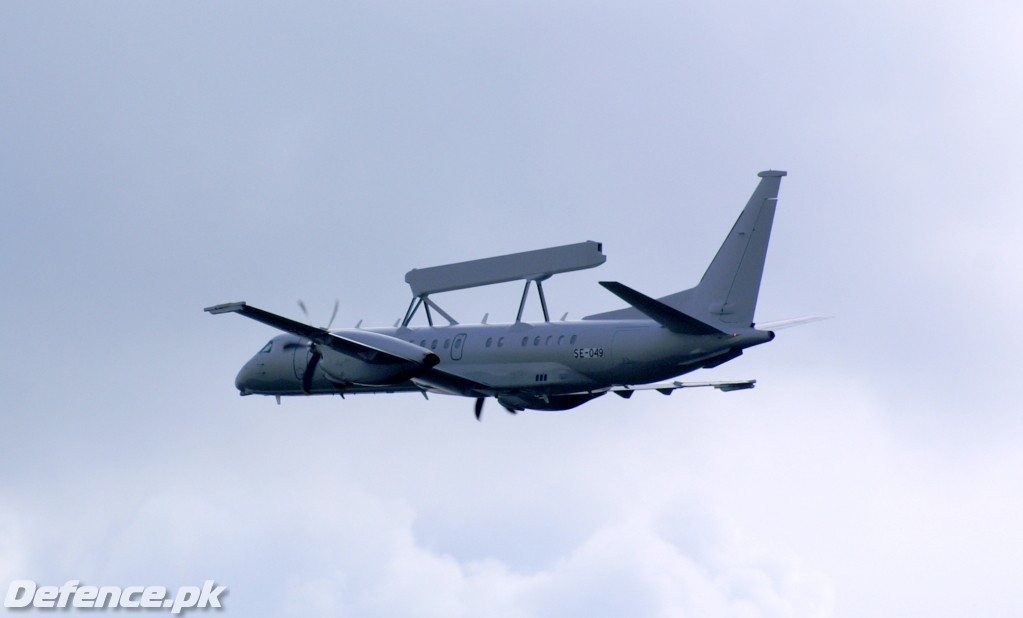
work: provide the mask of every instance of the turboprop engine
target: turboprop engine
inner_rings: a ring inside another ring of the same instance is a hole
[[[304,361],[297,356],[301,353],[296,351],[296,372],[301,371],[303,378],[303,389],[308,392],[317,368],[332,382],[339,384],[349,384],[369,386],[391,385],[400,383],[423,374],[438,363],[440,359],[435,353],[403,340],[370,331],[356,330],[343,330],[334,333],[346,339],[362,344],[366,347],[353,354],[339,352],[325,345],[316,344],[308,340],[295,345],[303,345],[307,351]]]

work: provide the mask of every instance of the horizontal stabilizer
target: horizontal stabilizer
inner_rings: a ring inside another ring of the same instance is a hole
[[[756,324],[756,328],[762,330],[774,331],[803,325],[829,319],[833,316],[824,316],[814,315],[801,317]]]
[[[659,323],[673,332],[681,334],[698,335],[725,334],[724,332],[653,298],[647,296],[618,282],[600,282],[601,285],[648,317]]]

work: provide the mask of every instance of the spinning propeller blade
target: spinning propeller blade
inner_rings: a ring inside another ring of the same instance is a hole
[[[339,307],[339,299],[335,299],[335,301],[331,317],[326,327],[324,327],[325,330],[329,330],[335,319],[338,313]]]
[[[307,395],[311,394],[312,383],[316,368],[319,362],[322,357],[322,353],[317,350],[315,346],[310,346],[311,350],[311,354],[302,377],[302,390]]]
[[[337,316],[339,309],[339,299],[335,299],[335,301],[330,319],[326,326],[321,328],[325,330],[329,330],[334,321]],[[306,305],[300,298],[297,302],[306,319],[307,323],[312,324],[312,320]]]

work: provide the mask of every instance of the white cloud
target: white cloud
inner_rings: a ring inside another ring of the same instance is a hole
[[[30,548],[26,547],[23,524],[17,510],[0,506],[0,584],[17,579],[23,579],[26,567],[26,551]],[[6,587],[3,592],[6,594]]]
[[[375,576],[353,588],[351,573],[335,572],[333,577],[290,582],[287,604],[309,615],[513,616],[545,616],[636,613],[653,616],[701,615],[706,616],[830,616],[830,588],[825,578],[767,556],[752,556],[740,548],[722,544],[712,547],[713,558],[699,561],[656,534],[650,525],[637,519],[604,527],[547,569],[527,573],[515,572],[498,559],[459,563],[450,555],[438,554],[419,545],[407,529],[396,532],[402,543],[383,544],[368,564],[349,564],[347,568],[375,572]],[[362,541],[373,544],[373,530]]]
[[[396,411],[376,397],[346,408],[343,403],[281,406],[248,399],[258,431],[195,460],[150,462],[130,473],[104,479],[102,495],[53,489],[76,504],[74,519],[43,497],[22,502],[14,515],[5,570],[12,577],[133,581],[186,585],[209,576],[230,587],[227,610],[256,616],[292,612],[304,615],[535,616],[611,612],[630,608],[648,615],[775,616],[842,616],[925,609],[933,615],[953,615],[984,597],[993,612],[1013,599],[1014,556],[1023,550],[1023,534],[1017,532],[1023,501],[1005,489],[1019,484],[1023,462],[1013,449],[963,450],[943,442],[905,440],[893,402],[846,378],[766,373],[759,388],[749,393],[640,394],[629,401],[606,398],[570,415],[491,416],[478,426],[458,400],[421,401]],[[383,453],[403,453],[416,467],[380,468]],[[436,451],[430,429],[449,436],[444,452]],[[468,544],[457,539],[461,521],[474,524]],[[476,481],[463,474],[468,460],[480,474]],[[386,444],[365,439],[387,434]],[[282,448],[299,439],[301,449]]]

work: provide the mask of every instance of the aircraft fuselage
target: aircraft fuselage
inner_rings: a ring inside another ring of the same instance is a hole
[[[674,333],[651,320],[586,321],[434,326],[331,331],[337,334],[354,338],[366,331],[400,339],[434,352],[440,360],[435,369],[487,387],[466,393],[433,380],[430,371],[413,379],[385,385],[360,383],[356,375],[346,375],[346,365],[353,365],[350,357],[326,351],[312,380],[308,394],[387,392],[424,389],[479,396],[519,390],[537,396],[594,391],[618,385],[643,384],[675,377],[705,366],[714,366],[737,356],[742,349],[769,341],[774,334],[749,328],[727,334],[687,335]],[[307,340],[294,335],[279,335],[244,365],[235,382],[242,394],[289,395],[305,394],[301,380],[311,353]]]

